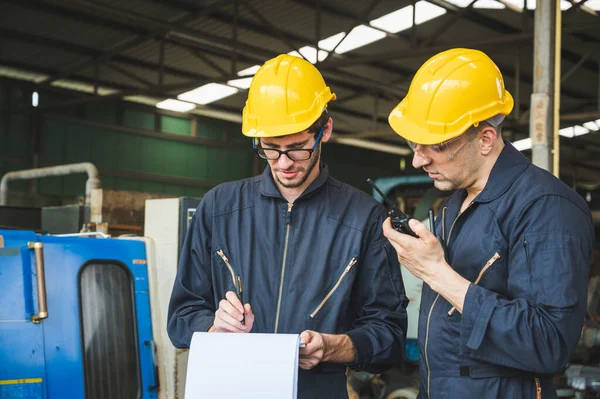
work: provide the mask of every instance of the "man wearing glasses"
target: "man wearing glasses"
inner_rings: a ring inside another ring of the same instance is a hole
[[[477,50],[453,49],[435,55],[422,66],[414,77],[407,95],[389,116],[392,129],[407,140],[414,152],[413,165],[426,171],[440,190],[455,190],[442,206],[434,235],[415,219],[408,223],[419,238],[392,231],[389,221],[384,224],[384,232],[396,249],[400,262],[417,277],[424,281],[419,321],[420,363],[420,398],[557,398],[552,376],[566,366],[580,337],[586,309],[587,280],[594,242],[594,229],[589,208],[583,199],[558,179],[534,165],[501,136],[501,124],[513,107],[513,99],[505,88],[501,72],[488,56]]]
[[[275,333],[299,333],[306,347],[300,348],[298,398],[347,398],[345,368],[380,372],[402,361],[406,327],[406,299],[396,254],[380,229],[386,215],[382,206],[370,196],[330,177],[328,167],[321,163],[321,143],[330,140],[333,123],[326,110],[327,103],[335,98],[319,72],[312,64],[298,57],[282,55],[265,63],[254,76],[243,113],[242,133],[252,138],[254,151],[269,164],[261,175],[250,179],[222,184],[208,192],[197,209],[185,241],[170,303],[168,329],[173,345],[187,348],[195,331]],[[253,397],[251,392],[245,394],[241,386],[242,397]]]

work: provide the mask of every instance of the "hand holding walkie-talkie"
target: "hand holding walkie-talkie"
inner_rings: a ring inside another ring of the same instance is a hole
[[[374,182],[370,178],[366,180],[373,186],[373,187],[382,197],[386,205],[386,209],[391,221],[392,228],[397,231],[404,234],[410,235],[416,238],[419,238],[411,229],[408,224],[410,217],[405,214],[400,210],[397,207],[393,202],[389,200]]]

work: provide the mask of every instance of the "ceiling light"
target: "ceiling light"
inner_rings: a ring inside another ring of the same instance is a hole
[[[561,0],[560,7],[562,11],[563,11],[567,10],[572,7],[572,5],[569,1],[563,0]]]
[[[391,33],[396,33],[401,31],[412,27],[413,17],[413,7],[414,6],[410,5],[385,15],[379,18],[370,21],[370,25],[377,28],[384,30]]]
[[[322,49],[329,51],[332,51],[337,45],[344,37],[346,33],[345,32],[341,32],[339,33],[324,39],[320,40],[318,43],[319,48]]]
[[[594,121],[590,121],[583,124],[584,127],[592,131],[596,131],[600,130],[600,126],[595,122]]]
[[[173,99],[167,99],[156,104],[156,107],[159,108],[179,112],[187,112],[195,108],[197,106],[191,103],[180,101]]]
[[[446,10],[443,8],[423,0],[420,0],[415,5],[416,9],[415,14],[415,24],[420,24],[428,21],[438,17],[446,13]]]
[[[38,107],[39,103],[39,96],[38,92],[33,92],[32,95],[32,106],[34,107]]]
[[[369,27],[365,25],[359,25],[354,28],[345,38],[340,44],[335,51],[335,53],[341,54],[366,45],[386,37],[386,33]]]
[[[232,95],[238,92],[238,88],[231,87],[226,85],[215,83],[209,83],[193,90],[181,94],[177,96],[178,99],[204,105]]]
[[[236,74],[239,76],[252,76],[259,70],[260,66],[259,65],[255,65],[248,68],[241,70]]]
[[[505,9],[505,5],[495,0],[478,0],[478,1],[474,3],[473,8],[480,9]]]
[[[531,149],[531,138],[527,138],[525,139],[519,140],[512,143],[515,148],[520,151]]]
[[[234,86],[240,89],[248,89],[250,86],[251,82],[253,78],[251,77],[245,77],[247,78],[243,78],[232,80],[230,80],[226,83],[230,86]]]

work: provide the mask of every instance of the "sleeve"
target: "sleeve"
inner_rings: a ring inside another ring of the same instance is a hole
[[[407,325],[407,318],[406,307],[408,303],[405,293],[397,256],[393,248],[382,232],[383,217],[378,217],[370,228],[364,246],[363,255],[353,289],[353,309],[357,316],[350,331],[346,332],[354,345],[356,351],[355,362],[350,367],[356,371],[364,370],[374,373],[380,373],[392,366],[401,364],[404,356]]]
[[[174,283],[169,305],[167,331],[170,339],[174,346],[180,348],[188,348],[190,344],[193,333],[197,331],[206,331],[212,326],[216,309],[211,280],[211,234],[212,214],[214,191],[206,194],[200,203],[194,215],[184,241],[180,256],[178,268]]]
[[[550,374],[557,372],[566,365],[579,339],[583,325],[587,299],[587,280],[592,257],[594,233],[590,214],[569,200],[558,196],[546,196],[535,201],[522,215],[512,234],[508,268],[509,272],[508,291],[516,293],[515,298],[507,298],[473,284],[468,289],[464,303],[460,335],[460,350],[462,354],[495,364],[532,372]]]

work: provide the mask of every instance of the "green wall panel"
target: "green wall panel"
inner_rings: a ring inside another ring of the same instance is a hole
[[[155,129],[155,114],[151,112],[142,111],[134,109],[126,109],[124,113],[124,125],[129,127],[153,130]]]
[[[85,106],[85,118],[91,120],[111,124],[115,124],[117,121],[117,108],[116,104],[112,103],[90,103]]]
[[[77,162],[93,162],[101,171],[102,186],[107,189],[161,193],[173,195],[202,197],[209,189],[142,178],[127,178],[110,175],[113,171],[136,172],[149,175],[158,175],[157,179],[167,177],[215,181],[226,181],[242,179],[253,175],[255,156],[251,148],[251,139],[242,135],[240,124],[201,117],[196,117],[196,135],[198,139],[224,141],[226,135],[228,144],[242,144],[244,148],[215,147],[175,141],[173,135],[191,136],[192,132],[192,120],[171,115],[159,114],[155,109],[107,102],[103,103],[90,103],[83,107],[61,108],[61,114],[101,122],[103,126],[96,126],[71,120],[67,121],[48,115],[44,116],[41,131],[40,154],[40,166],[46,166]],[[0,173],[30,167],[31,151],[31,114],[1,112],[3,108],[31,102],[31,90],[2,82],[0,86]],[[366,179],[414,173],[410,165],[407,171],[401,172],[399,166],[400,157],[351,147],[326,143],[323,147],[324,161],[330,165],[332,176],[370,192]],[[84,195],[86,174],[72,176],[42,179],[37,183],[40,193],[59,195]],[[122,122],[124,127],[130,127],[154,133],[156,118],[160,118],[160,127],[164,137],[154,137],[124,131],[117,126],[119,109],[123,111]],[[67,95],[41,92],[40,104],[48,105],[70,99]],[[20,189],[28,189],[27,183],[22,183]],[[11,160],[2,159],[1,155],[10,156]]]
[[[175,117],[167,115],[161,115],[161,120],[162,132],[183,135],[191,136],[191,121],[186,119],[180,118]]]

